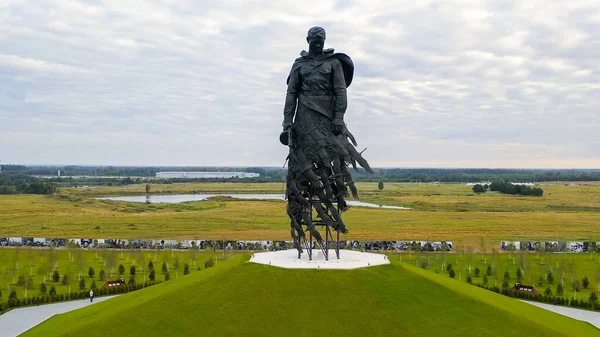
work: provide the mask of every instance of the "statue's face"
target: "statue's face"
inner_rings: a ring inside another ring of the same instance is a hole
[[[324,47],[324,39],[320,37],[315,37],[308,40],[310,49],[317,51],[322,51]]]
[[[307,41],[309,44],[309,49],[313,51],[317,51],[320,52],[322,51],[324,47],[325,37],[325,33],[326,32],[322,31],[307,37]]]

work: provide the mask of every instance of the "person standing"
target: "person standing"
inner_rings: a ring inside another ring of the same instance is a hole
[[[94,293],[93,290],[90,290],[90,294],[89,292],[90,298],[90,302],[93,302]]]

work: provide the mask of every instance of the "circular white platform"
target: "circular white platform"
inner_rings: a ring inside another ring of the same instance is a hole
[[[313,257],[311,262],[306,251],[301,255],[301,259],[298,259],[298,253],[296,249],[290,249],[288,250],[276,251],[272,252],[256,253],[251,257],[250,262],[292,269],[353,269],[388,264],[390,263],[386,255],[349,250],[340,250],[340,259],[337,259],[334,250],[329,250],[329,261],[326,261],[322,251],[318,249],[313,249]]]

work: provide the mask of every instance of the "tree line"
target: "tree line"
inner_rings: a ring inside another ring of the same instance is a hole
[[[0,194],[51,194],[56,192],[56,186],[54,183],[43,181],[45,180],[22,174],[14,174],[0,173]]]

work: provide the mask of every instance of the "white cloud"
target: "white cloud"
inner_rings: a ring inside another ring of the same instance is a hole
[[[26,0],[3,2],[0,7],[0,153],[4,162],[35,163],[219,165],[282,165],[287,150],[278,143],[287,74],[295,56],[306,47],[305,33],[313,24],[327,28],[327,46],[350,55],[356,64],[355,79],[349,90],[347,122],[374,166],[411,166],[600,167],[597,118],[600,105],[600,38],[600,5],[584,1],[509,2],[481,1],[397,3],[393,1],[347,2],[252,1],[93,1]]]

